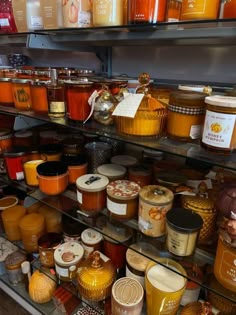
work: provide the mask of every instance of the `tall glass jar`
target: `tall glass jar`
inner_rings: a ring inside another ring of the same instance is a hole
[[[124,11],[123,4],[123,0],[93,0],[93,10],[92,8],[93,16],[93,25],[96,26],[107,26],[122,25],[123,23],[123,9]]]
[[[40,0],[27,0],[26,10],[27,14],[27,23],[28,31],[38,30],[39,29],[43,29],[43,20],[41,14],[40,4]]]

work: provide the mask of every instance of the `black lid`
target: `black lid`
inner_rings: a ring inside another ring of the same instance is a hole
[[[8,149],[6,150],[8,151],[3,152],[3,155],[7,157],[12,157],[21,156],[27,153],[28,153],[28,147],[24,146],[16,146],[12,147]]]
[[[54,176],[61,175],[67,172],[67,167],[63,162],[57,161],[48,161],[43,163],[42,163],[37,166],[37,170],[36,168],[38,174],[44,176]]]
[[[203,223],[203,220],[199,214],[193,211],[183,208],[173,208],[166,213],[166,218],[167,222],[171,227],[175,229],[186,233],[193,232],[198,230],[202,227]]]
[[[57,143],[50,143],[46,144],[43,144],[39,146],[39,151],[40,153],[51,154],[56,154],[62,152],[63,148],[63,146],[61,144]]]
[[[64,165],[71,166],[82,165],[86,163],[87,163],[87,159],[86,159],[85,155],[81,155],[83,154],[79,155],[64,155],[61,157],[61,161],[64,163],[66,164]]]

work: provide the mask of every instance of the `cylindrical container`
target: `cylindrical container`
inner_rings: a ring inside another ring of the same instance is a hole
[[[147,166],[143,165],[138,165],[136,166],[130,167],[128,170],[128,179],[137,183],[141,188],[144,186],[150,185],[152,182],[152,175],[151,168]]]
[[[207,149],[211,150],[216,153],[226,154],[231,152],[236,149],[236,129],[235,125],[236,109],[236,98],[228,96],[220,96],[210,96],[205,99],[207,106],[206,114],[202,137],[202,145]]]
[[[140,315],[142,312],[144,297],[144,291],[142,285],[136,280],[132,278],[127,277],[123,277],[115,281],[112,287],[111,305],[112,315],[122,315],[126,313],[133,315]]]
[[[36,169],[38,175],[39,189],[44,193],[48,195],[56,195],[60,194],[66,190],[68,183],[68,172],[67,167],[63,162],[55,161],[50,161],[39,164]]]
[[[33,80],[30,87],[31,93],[31,98],[32,102],[31,106],[33,111],[43,114],[47,114],[48,112],[48,108],[47,89],[47,82],[39,80]]]
[[[0,128],[0,154],[1,154],[5,151],[12,148],[13,144],[13,135],[10,129],[2,128]]]
[[[84,251],[83,247],[79,243],[71,241],[72,242],[67,242],[62,244],[55,249],[54,254],[55,267],[57,276],[59,280],[68,282],[76,278],[77,274],[77,269],[80,262],[83,257],[84,253]]]
[[[24,160],[27,156],[27,147],[11,147],[13,148],[9,149],[3,153],[4,159],[5,164],[8,176],[11,180],[19,180],[19,181],[24,179],[23,164]]]
[[[109,212],[110,217],[115,219],[128,220],[134,218],[138,213],[138,197],[140,186],[134,182],[126,180],[115,180],[117,181],[110,182],[107,186],[106,191],[107,189],[107,208]]]
[[[27,185],[32,186],[38,186],[39,184],[38,180],[37,171],[36,169],[38,165],[44,162],[44,160],[30,160],[32,161],[28,161],[23,164],[24,174],[25,181]]]
[[[62,154],[63,148],[61,144],[57,143],[49,143],[45,144],[41,144],[39,147],[39,151],[43,160],[52,161],[60,161],[61,156]]]
[[[110,144],[103,142],[99,142],[93,141],[95,142],[90,142],[85,145],[85,150],[87,155],[88,161],[88,169],[89,173],[96,173],[97,171],[97,167],[108,162],[111,156],[112,147]]]
[[[56,209],[50,207],[46,205],[42,205],[38,210],[38,213],[42,214],[44,217],[45,218],[46,230],[47,233],[61,233],[62,229],[62,225],[61,223],[62,219],[62,215],[61,212]]]
[[[170,93],[168,108],[167,125],[167,136],[177,140],[186,141],[198,139],[200,138],[204,121],[205,109],[206,105],[204,101],[207,94],[202,93],[192,92],[179,91],[175,91]]]
[[[121,165],[125,167],[129,167],[134,166],[138,164],[138,159],[135,157],[130,155],[120,154],[122,155],[118,155],[112,156],[111,161],[111,163]]]
[[[20,221],[19,224],[20,231],[24,248],[27,252],[33,253],[38,252],[38,241],[40,237],[44,234],[46,230],[45,219],[43,215],[38,213],[33,213],[25,215]]]
[[[16,33],[17,31],[17,30],[13,13],[12,2],[12,0],[1,0],[0,5],[0,9],[1,15],[0,13],[1,25],[1,33]]]
[[[126,172],[126,168],[123,166],[116,164],[102,164],[104,165],[100,165],[97,169],[98,174],[104,175],[104,176],[108,177],[110,181],[112,181],[120,179],[124,179]]]
[[[69,184],[75,184],[78,177],[85,175],[87,172],[87,168],[88,164],[86,159],[85,156],[81,155],[63,155],[61,159],[61,161],[66,164],[68,168],[69,180]]]
[[[91,5],[91,1],[87,0],[84,0],[80,2],[72,0],[68,0],[70,1],[65,1],[62,3],[63,21],[64,27],[70,27],[68,28],[75,27],[73,28],[82,27],[91,27],[92,22]]]
[[[93,3],[93,7],[92,11],[93,15],[93,26],[107,26],[122,25],[123,23],[123,0],[112,0],[114,1],[106,0],[94,0]]]
[[[207,19],[217,19],[219,10],[220,0],[193,0],[195,1],[187,0],[182,0],[181,20],[186,20]]]
[[[84,249],[84,257],[87,258],[92,252],[96,250],[101,251],[101,247],[103,238],[102,234],[93,229],[89,228],[87,229],[86,229],[81,233],[81,237],[82,245]]]
[[[167,2],[166,19],[167,22],[178,22],[180,20],[182,4],[182,0],[168,0]]]
[[[12,89],[12,82],[10,78],[0,78],[0,105],[7,106],[14,106],[14,101]]]
[[[192,255],[195,249],[200,230],[203,225],[203,220],[199,214],[195,212],[182,208],[174,208],[167,212],[166,216],[167,228],[167,237],[166,242],[168,250],[172,253],[179,256],[187,256]]]
[[[165,17],[166,7],[166,0],[161,0],[157,1],[153,0],[149,0],[145,1],[141,0],[131,0],[133,1],[129,1],[128,10],[128,24],[153,23],[160,22],[164,21]]]
[[[221,9],[222,13],[222,16],[219,17],[221,18],[221,17],[225,19],[230,18],[235,18],[236,16],[236,1],[234,0],[226,0],[228,1],[223,1],[222,4],[223,8]]]
[[[166,231],[166,213],[171,209],[173,202],[174,196],[172,191],[162,186],[154,185],[148,185],[150,186],[145,186],[140,190],[139,195],[139,207],[138,222],[139,230],[143,233],[149,236],[154,237],[159,237],[165,235]]]
[[[14,145],[17,146],[32,146],[33,142],[33,132],[30,130],[22,130],[24,131],[19,131],[14,133]]]
[[[105,176],[98,174],[87,174],[80,177],[76,180],[77,192],[77,199],[82,211],[83,211],[89,215],[93,215],[104,209],[106,205],[106,187],[109,183],[109,179]]]
[[[100,141],[108,143],[112,145],[112,156],[114,156],[120,154],[125,151],[125,143],[122,141],[106,137],[102,136],[103,137],[99,137],[99,139]]]
[[[214,264],[214,274],[216,278],[221,285],[227,289],[231,291],[236,292],[236,285],[235,281],[236,267],[235,263],[236,259],[236,247],[231,243],[227,242],[227,239],[224,239],[223,234],[221,235],[220,233],[218,240],[216,255],[216,256]]]
[[[11,241],[16,241],[21,240],[21,236],[20,229],[18,225],[20,221],[24,216],[26,212],[26,210],[23,206],[19,205],[16,205],[6,209],[2,212],[2,219],[7,239]]]
[[[13,206],[17,205],[19,200],[18,199],[17,197],[13,196],[6,196],[8,197],[4,197],[0,199],[0,233],[4,232],[4,229],[2,219],[2,214],[1,214],[4,210]]]
[[[88,102],[88,100],[93,91],[93,84],[92,82],[82,81],[65,81],[65,91],[67,106],[67,117],[72,120],[79,121],[84,121],[88,117],[91,110],[91,108]]]
[[[14,102],[15,108],[21,110],[30,110],[32,105],[31,94],[30,89],[30,85],[32,82],[32,80],[22,79],[12,79],[12,87]]]
[[[38,244],[39,256],[41,264],[46,267],[54,267],[55,264],[54,259],[54,252],[57,247],[62,243],[62,238],[61,234],[55,233],[49,233],[45,234],[38,239]]]
[[[7,271],[8,278],[10,283],[11,284],[15,286],[16,285],[22,284],[24,277],[21,268],[21,263],[25,261],[26,259],[26,255],[22,252],[19,250],[16,251],[8,255],[5,261],[5,267]]]
[[[151,262],[147,267],[145,275],[146,297],[147,311],[147,315],[163,314],[174,315],[177,313],[180,303],[182,296],[184,292],[187,280],[186,278],[187,275],[183,267],[178,263],[170,259],[166,258],[159,258],[158,261],[160,263]]]
[[[40,29],[43,29],[43,20],[41,15],[40,4],[40,0],[27,0],[26,10],[27,12],[26,17],[27,15],[27,25],[28,31],[32,31]]]

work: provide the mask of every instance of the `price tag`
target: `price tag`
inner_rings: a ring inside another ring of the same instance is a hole
[[[134,118],[137,111],[142,100],[144,96],[144,94],[132,94],[130,93],[117,105],[112,115],[117,116],[122,116],[127,117]]]

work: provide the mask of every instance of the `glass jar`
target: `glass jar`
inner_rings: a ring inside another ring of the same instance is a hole
[[[27,12],[27,25],[28,31],[32,31],[36,30],[43,29],[43,21],[41,13],[40,2],[40,0],[27,0],[26,10]]]
[[[63,26],[62,13],[62,9],[61,0],[41,0],[40,4],[41,8],[42,24],[43,22],[44,29],[55,29],[62,28]]]
[[[4,210],[1,214],[4,227],[7,239],[11,241],[17,241],[21,240],[21,235],[19,225],[20,220],[25,216],[26,212],[26,208],[20,205],[16,205],[11,207]]]
[[[63,157],[62,155],[61,161],[66,164],[68,168],[69,178],[69,184],[75,184],[77,179],[81,176],[87,174],[87,168],[88,164],[86,159],[85,156],[81,155],[64,155]]]
[[[228,154],[236,149],[236,127],[235,123],[236,111],[236,98],[228,96],[210,96],[205,99],[207,106],[206,116],[203,129],[202,140],[202,145],[207,149],[220,154]]]
[[[12,90],[12,82],[10,78],[0,78],[0,105],[7,106],[14,106],[14,100]]]
[[[166,21],[169,22],[178,22],[180,20],[182,4],[182,0],[168,0],[167,3]]]
[[[26,161],[23,165],[24,172],[24,176],[26,184],[30,186],[37,186],[39,185],[37,172],[36,170],[38,165],[44,162],[44,160],[29,160],[31,161]]]
[[[27,25],[27,21],[26,4],[27,0],[12,0],[12,4],[14,17],[18,33],[25,32],[29,31],[28,30]]]
[[[32,82],[30,88],[31,92],[32,106],[31,106],[33,111],[38,112],[42,114],[47,114],[48,112],[48,107],[47,88],[47,81],[35,80],[33,81]]]
[[[93,7],[92,11],[93,15],[93,24],[95,27],[98,26],[109,26],[122,25],[123,23],[123,0],[93,0]]]
[[[14,133],[14,145],[19,147],[22,146],[28,147],[32,146],[33,142],[33,131],[29,130],[23,130]]]
[[[1,27],[0,32],[3,33],[16,33],[17,31],[17,30],[14,18],[12,6],[12,0],[1,0],[0,3],[0,23]]]
[[[5,261],[5,265],[7,272],[8,278],[10,283],[15,286],[20,284],[23,282],[24,278],[21,268],[21,263],[25,261],[26,261],[26,255],[22,252],[19,250],[16,251],[8,255]]]
[[[27,157],[27,147],[18,147],[14,146],[3,153],[4,160],[7,172],[9,179],[14,180],[19,180],[19,181],[24,179],[23,164],[23,163]]]
[[[91,5],[91,1],[89,0],[78,1],[72,0],[68,0],[70,1],[63,1],[62,3],[63,21],[64,27],[74,28],[81,27],[91,27],[92,25],[92,16],[91,12],[92,10]]]
[[[152,23],[161,22],[165,20],[166,4],[166,0],[158,0],[160,1],[153,0],[149,0],[145,1],[141,0],[132,0],[134,1],[129,1],[128,12],[128,23],[130,24],[147,23]]]
[[[143,165],[136,165],[138,166],[133,166],[129,168],[128,173],[128,179],[137,183],[141,188],[144,186],[151,185],[152,181],[152,172],[150,167]]]
[[[22,79],[12,79],[12,88],[14,100],[15,109],[16,108],[20,110],[30,110],[32,105],[31,94],[30,90],[30,86],[32,82],[32,80]]]
[[[219,10],[220,0],[182,0],[181,20],[187,20],[206,19],[217,19]]]
[[[236,16],[236,0],[224,0],[222,3],[223,8],[221,9],[222,13],[222,18],[235,18]]]
[[[0,154],[1,154],[5,151],[12,148],[13,144],[13,135],[10,129],[2,128],[0,128]]]
[[[42,205],[38,210],[38,213],[42,214],[44,217],[45,218],[46,230],[47,233],[61,233],[62,229],[62,216],[61,212],[54,208],[52,208],[46,205]]]
[[[54,259],[54,254],[55,250],[62,242],[62,238],[61,234],[57,233],[50,232],[41,236],[38,240],[38,244],[39,256],[40,261],[43,266],[50,268],[50,267],[54,267],[55,264]]]
[[[170,93],[168,108],[167,125],[167,133],[168,137],[178,140],[183,141],[188,141],[198,139],[200,138],[204,121],[205,109],[206,105],[204,101],[206,96],[207,95],[202,93],[179,91],[175,91]]]
[[[41,144],[39,147],[39,151],[42,159],[48,161],[60,161],[62,155],[63,147],[61,144],[57,143],[47,143],[45,144]]]
[[[72,156],[73,155],[78,155],[82,153],[84,148],[84,141],[83,136],[78,135],[71,135],[70,138],[66,138],[62,140],[63,150],[63,154],[66,155]]]
[[[86,258],[94,251],[101,251],[102,246],[102,242],[103,238],[102,234],[97,231],[90,228],[87,229],[86,229],[81,233],[81,237],[82,245],[84,249],[84,258]]]

